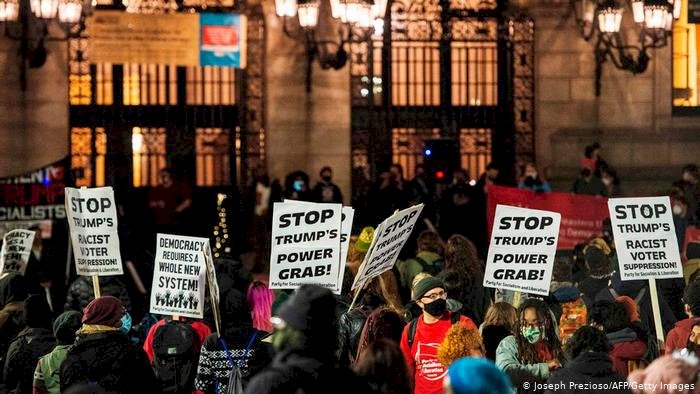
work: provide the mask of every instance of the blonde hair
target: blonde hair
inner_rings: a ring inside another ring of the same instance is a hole
[[[483,349],[483,341],[481,336],[477,330],[468,328],[461,324],[454,324],[448,331],[443,341],[439,346],[437,356],[439,362],[446,368],[454,361],[461,358],[470,356],[472,350],[477,349]]]
[[[487,311],[484,319],[483,326],[501,326],[507,328],[510,332],[514,332],[518,317],[517,309],[510,304],[505,302],[498,302],[491,305]]]

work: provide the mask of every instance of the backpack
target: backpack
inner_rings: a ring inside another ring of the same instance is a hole
[[[421,265],[423,272],[427,273],[433,276],[437,276],[444,268],[444,262],[441,258],[436,260],[431,264],[421,258],[417,256],[413,259]]]
[[[191,392],[197,369],[197,355],[195,349],[195,340],[199,339],[189,323],[178,321],[170,321],[155,330],[153,342],[153,351],[154,355],[152,365],[156,376],[160,383],[164,394],[182,394]]]
[[[229,363],[232,368],[229,377],[227,388],[225,394],[244,394],[243,385],[243,381],[241,369],[247,358],[250,349],[254,340],[257,335],[257,331],[255,331],[251,337],[242,356],[235,364],[223,338],[218,339],[222,347],[223,347]],[[215,392],[219,393],[218,386]]]
[[[587,324],[587,309],[585,303],[581,297],[573,301],[561,304],[562,310],[561,316],[559,322],[559,326],[560,338],[562,345],[567,343],[568,341],[579,328]]]
[[[420,316],[410,321],[407,336],[409,350],[413,348],[412,347],[416,333],[418,320]],[[462,315],[458,312],[451,312],[451,324],[453,325],[459,322]]]

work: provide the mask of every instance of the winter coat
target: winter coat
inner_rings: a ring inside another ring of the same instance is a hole
[[[72,345],[57,345],[50,353],[40,358],[34,373],[33,387],[33,391],[35,394],[39,393],[60,394],[60,366],[65,359],[68,351]]]
[[[80,312],[94,299],[94,292],[91,277],[83,276],[79,276],[71,285],[67,293],[64,310],[74,310]],[[131,302],[125,285],[119,278],[112,276],[100,276],[99,278],[101,295],[108,295],[113,296],[119,299],[126,310],[131,312]]]
[[[22,315],[22,311],[17,308],[10,313],[8,304],[22,304],[29,294],[26,279],[18,273],[0,274],[0,310],[6,308],[3,314],[7,313],[7,317],[0,316],[0,359],[4,358],[12,341],[20,331],[24,325]]]
[[[548,379],[550,374],[548,366],[546,362],[534,364],[523,364],[520,360],[517,341],[515,337],[511,335],[503,339],[499,345],[496,352],[496,365],[508,375],[515,388],[519,390],[523,387],[523,383],[528,382],[531,384],[535,382],[543,383]]]
[[[227,392],[228,382],[232,368],[225,351],[219,340],[218,334],[214,333],[207,337],[201,349],[196,378],[194,384],[195,389],[210,394],[223,393]],[[272,359],[270,346],[260,341],[266,333],[257,330],[256,336],[240,368],[243,381],[243,387],[245,388],[249,380],[267,366]],[[230,355],[234,363],[238,363],[245,353],[246,347],[251,338],[253,330],[245,335],[240,335],[236,338],[223,338]]]
[[[481,333],[485,349],[486,357],[494,362],[496,359],[496,355],[497,349],[502,340],[507,337],[514,334],[506,327],[498,325],[490,325],[482,327]]]
[[[689,318],[677,322],[672,330],[667,334],[665,345],[665,354],[671,354],[674,350],[685,349],[693,327],[696,324],[700,324],[700,318]]]
[[[460,280],[462,284],[455,295],[453,291],[449,291],[449,297],[458,301],[463,305],[461,313],[469,317],[479,326],[484,321],[485,315],[491,304],[490,294],[487,288],[483,287],[483,274],[479,273],[475,278],[462,277]],[[437,276],[443,280],[449,275],[455,275],[448,271],[443,271]]]
[[[373,310],[370,306],[362,305],[341,315],[338,324],[338,347],[336,355],[342,366],[348,367],[353,364],[357,352],[362,330],[367,319]]]
[[[597,296],[602,290],[607,289],[610,279],[610,277],[598,278],[586,277],[577,286],[579,290],[583,295],[583,298],[586,304],[587,308],[590,308],[595,301]]]
[[[627,378],[628,372],[628,361],[642,361],[647,350],[647,344],[643,341],[639,339],[637,333],[631,328],[625,328],[625,329],[611,333],[606,334],[608,341],[613,348],[609,354],[613,364],[613,370],[622,376]]]
[[[401,286],[405,289],[412,289],[412,282],[415,276],[424,271],[423,265],[415,259],[409,259],[404,261],[399,261],[397,265],[400,275]],[[417,257],[423,260],[428,265],[434,265],[437,261],[442,261],[442,257],[435,253],[427,251],[422,251],[417,254]],[[436,273],[442,271],[442,266],[436,269]]]
[[[569,362],[565,368],[554,371],[547,381],[547,385],[553,385],[545,391],[545,394],[552,394],[563,392],[574,394],[603,393],[610,393],[625,394],[632,393],[624,385],[625,379],[621,376],[612,371],[612,362],[610,358],[606,353],[598,352],[583,352],[577,357]],[[607,386],[592,386],[594,385],[609,385]],[[586,384],[593,384],[587,387]]]
[[[270,365],[252,379],[245,390],[246,394],[324,394],[330,391],[334,394],[354,394],[371,392],[370,388],[350,370],[339,366],[330,360],[322,361],[300,350],[288,350],[277,354]]]
[[[32,393],[33,374],[37,363],[40,357],[50,352],[55,345],[55,341],[52,331],[47,328],[30,328],[21,333],[10,345],[5,362],[4,369],[5,384],[10,393]]]
[[[74,346],[70,349],[61,367],[61,392],[75,384],[82,383],[94,382],[109,392],[124,393],[156,393],[160,390],[160,386],[155,376],[144,351],[130,343],[129,337],[118,331],[107,331],[84,335],[79,335]]]

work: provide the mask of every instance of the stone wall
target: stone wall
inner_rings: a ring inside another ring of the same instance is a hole
[[[528,11],[534,17],[536,26],[536,94],[537,126],[536,151],[538,163],[549,176],[557,189],[568,191],[576,175],[584,147],[594,141],[602,142],[604,158],[618,170],[625,186],[624,191],[630,194],[652,193],[667,186],[683,164],[694,161],[692,153],[700,147],[700,134],[689,119],[671,118],[671,46],[650,51],[651,62],[646,72],[637,76],[618,70],[609,61],[603,68],[601,96],[595,97],[595,62],[592,44],[580,38],[573,15],[566,18],[568,1],[556,0],[529,1]],[[629,21],[630,14],[624,18]]]
[[[65,43],[55,42],[46,43],[49,54],[43,68],[29,70],[26,93],[20,90],[19,63],[17,56],[19,44],[5,37],[0,37],[0,88],[3,92],[0,96],[0,177],[20,174],[63,158],[68,154],[68,97],[67,74],[67,49]]]

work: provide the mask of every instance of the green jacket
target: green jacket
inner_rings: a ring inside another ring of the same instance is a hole
[[[397,265],[401,278],[401,285],[406,289],[411,289],[414,277],[423,271],[423,266],[416,259],[409,259],[404,261],[399,261]],[[443,259],[438,254],[426,251],[422,251],[417,254],[417,257],[425,261],[426,263],[431,265],[435,262]]]
[[[501,341],[496,351],[496,365],[506,373],[510,378],[512,383],[518,391],[522,390],[524,381],[531,384],[534,382],[545,382],[549,377],[549,370],[547,363],[529,364],[524,364],[519,360],[518,353],[518,346],[515,336],[508,336]]]
[[[34,392],[56,394],[60,394],[60,368],[61,364],[66,358],[67,353],[70,348],[70,345],[57,345],[52,352],[40,358],[34,373],[34,381],[33,379]]]

